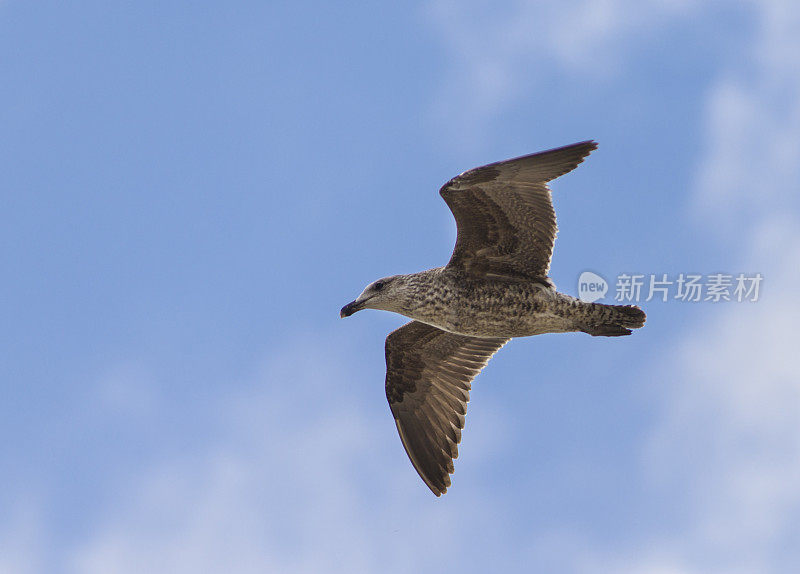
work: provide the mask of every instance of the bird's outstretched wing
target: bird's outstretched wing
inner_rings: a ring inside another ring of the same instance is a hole
[[[451,209],[457,224],[457,241],[448,267],[483,276],[517,277],[534,280],[543,280],[547,275],[557,230],[548,182],[574,169],[598,145],[591,140],[469,170],[452,179],[440,189],[440,194]]]
[[[434,494],[440,496],[451,485],[450,475],[454,472],[453,461],[457,456],[472,380],[507,340],[502,338],[479,338],[454,334],[420,322],[412,321],[389,334],[386,340],[386,393],[402,443],[415,469]]]

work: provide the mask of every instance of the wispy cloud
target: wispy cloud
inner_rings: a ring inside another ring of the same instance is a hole
[[[644,534],[646,549],[624,540],[612,549],[583,532],[533,527],[527,540],[499,487],[472,493],[457,489],[436,501],[420,484],[405,458],[381,395],[382,366],[372,373],[366,361],[350,361],[364,353],[330,333],[306,332],[269,353],[262,366],[197,415],[214,430],[184,449],[173,446],[147,457],[125,479],[113,475],[114,498],[92,509],[69,537],[53,537],[37,504],[20,503],[0,519],[0,572],[43,572],[52,564],[68,572],[346,572],[454,569],[459,556],[465,569],[480,570],[480,564],[463,564],[477,536],[502,538],[511,529],[520,538],[487,546],[506,555],[485,560],[517,562],[547,554],[562,572],[614,571],[635,574],[690,574],[722,572],[786,572],[799,561],[800,462],[800,366],[793,358],[800,307],[796,294],[800,229],[796,208],[800,140],[799,17],[795,1],[746,2],[755,20],[756,36],[745,61],[727,61],[717,76],[709,78],[703,154],[695,167],[694,213],[730,232],[745,236],[751,250],[739,254],[742,269],[765,274],[761,302],[719,307],[719,313],[687,327],[663,351],[670,359],[648,367],[668,382],[656,398],[658,413],[642,456],[644,497],[669,493],[668,505],[683,509],[673,523]],[[566,74],[610,75],[626,57],[625,45],[670,22],[699,10],[695,2],[571,1],[559,5],[520,1],[504,8],[488,3],[435,2],[431,14],[453,56],[438,110],[450,120],[485,122],[536,87],[542,66],[556,66]],[[155,387],[157,374],[132,362],[110,370],[94,397],[106,417],[132,422],[128,429],[133,432],[175,407]],[[464,451],[474,460],[500,447],[500,438],[469,431]],[[368,384],[377,388],[367,402],[361,390]],[[659,518],[643,517],[643,528],[653,527]]]
[[[800,227],[787,227],[779,221],[771,221],[754,243],[772,253],[784,251],[785,255],[765,266],[769,284],[761,301],[726,312],[705,325],[694,325],[692,335],[669,354],[677,368],[666,370],[669,390],[662,398],[663,408],[648,454],[655,480],[685,493],[689,523],[677,554],[707,571],[731,572],[738,568],[748,572],[786,571],[786,560],[800,560],[800,554],[790,550],[800,535],[795,524],[800,514],[800,436],[797,432],[797,422],[800,418],[800,363],[792,359],[800,308],[792,288],[800,279],[795,253],[800,252]],[[745,260],[763,262],[761,249]],[[703,563],[713,557],[713,570]]]
[[[749,11],[755,28],[751,44],[744,51],[745,59],[724,61],[707,86],[703,153],[694,167],[696,175],[691,204],[697,219],[720,228],[722,241],[745,238],[750,249],[737,255],[741,268],[765,274],[762,300],[755,304],[727,306],[701,324],[689,325],[667,352],[670,362],[651,366],[669,382],[658,400],[662,406],[645,456],[654,490],[666,489],[685,510],[677,530],[653,537],[647,550],[628,548],[614,553],[573,539],[584,551],[576,571],[594,572],[598,562],[616,565],[616,571],[654,574],[708,572],[784,572],[800,561],[799,547],[800,485],[800,363],[793,359],[800,305],[795,294],[800,281],[800,225],[797,194],[800,185],[800,8],[792,0],[753,0],[735,6]],[[626,57],[623,46],[674,19],[698,12],[701,4],[688,2],[570,2],[553,5],[521,1],[502,11],[481,3],[436,2],[433,12],[453,55],[453,66],[440,101],[448,103],[449,119],[486,122],[535,87],[540,66],[558,66],[561,74],[607,74]]]
[[[758,20],[755,42],[745,61],[729,66],[724,75],[709,88],[707,134],[707,155],[700,164],[696,197],[701,216],[718,224],[754,232],[753,226],[776,213],[785,212],[787,207],[800,208],[795,186],[800,179],[800,88],[800,65],[796,56],[800,51],[800,13],[793,2],[770,0],[751,3]]]
[[[434,107],[435,115],[451,129],[478,130],[505,107],[533,90],[545,88],[538,83],[556,68],[560,75],[575,75],[600,77],[614,74],[626,60],[626,46],[634,39],[641,40],[676,17],[689,15],[697,6],[689,1],[574,0],[556,3],[520,1],[502,5],[489,2],[461,2],[438,0],[429,9],[430,20],[449,50],[451,61]]]
[[[673,549],[673,556],[705,572],[785,572],[800,561],[798,520],[800,516],[800,436],[796,430],[800,414],[800,366],[793,348],[800,311],[796,290],[800,280],[800,231],[796,195],[800,185],[800,81],[796,54],[800,53],[800,7],[791,2],[770,1],[751,3],[759,28],[747,62],[732,62],[711,85],[707,102],[706,155],[700,160],[695,196],[701,218],[716,224],[733,237],[744,238],[750,249],[739,257],[741,267],[765,274],[763,297],[756,305],[729,307],[706,324],[692,326],[692,335],[676,345],[668,375],[672,381],[665,397],[661,421],[654,435],[650,453],[653,469],[661,479],[684,486],[691,510],[689,527]]]
[[[126,505],[97,516],[84,539],[64,550],[68,571],[86,573],[125,572],[341,572],[404,571],[445,567],[454,551],[470,539],[454,513],[465,511],[456,504],[438,504],[419,482],[406,460],[383,400],[362,404],[358,390],[365,373],[354,372],[341,358],[358,354],[350,344],[312,334],[291,340],[268,357],[260,371],[216,407],[208,422],[216,427],[215,438],[192,452],[174,454],[169,461],[154,461],[121,487]],[[482,513],[480,502],[466,512]],[[379,377],[375,384],[380,399],[382,390]],[[409,547],[424,548],[419,552],[406,552]],[[482,450],[479,443],[470,445],[472,450]]]
[[[72,564],[75,572],[213,572],[233,569],[240,572],[288,571],[316,571],[329,568],[335,557],[346,571],[363,571],[371,559],[366,545],[345,543],[345,538],[370,535],[359,519],[358,485],[361,481],[355,460],[372,446],[369,419],[337,392],[354,376],[345,372],[331,347],[311,336],[301,341],[291,341],[269,358],[254,377],[220,403],[208,423],[217,426],[216,439],[197,452],[178,454],[169,462],[154,462],[129,484],[128,509],[100,517],[86,540],[72,550]],[[304,538],[316,545],[305,553],[302,548]],[[360,470],[368,476],[376,472],[374,467]],[[315,357],[314,363],[308,362],[309,353]]]

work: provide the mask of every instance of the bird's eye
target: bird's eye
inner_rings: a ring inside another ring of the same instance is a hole
[[[381,281],[379,281],[374,284],[374,290],[377,291],[381,290],[384,287],[385,283]]]

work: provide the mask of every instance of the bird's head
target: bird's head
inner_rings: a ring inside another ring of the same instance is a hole
[[[379,279],[369,284],[357,298],[343,307],[340,312],[340,317],[347,317],[360,310],[365,309],[370,309],[393,310],[394,304],[398,299],[404,283],[402,274]]]

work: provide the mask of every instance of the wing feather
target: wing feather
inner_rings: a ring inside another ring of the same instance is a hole
[[[546,280],[557,230],[555,214],[547,182],[573,170],[598,145],[591,140],[551,150],[491,164],[470,170],[452,179],[439,192],[455,216],[458,230],[456,245],[448,266],[481,276],[490,275],[521,278],[542,281]]]
[[[453,461],[458,455],[458,446],[464,425],[471,382],[492,356],[508,340],[500,338],[479,338],[453,334],[423,323],[413,321],[391,333],[386,340],[386,393],[402,443],[413,465],[427,486],[438,496],[445,492],[451,483],[449,475],[454,472]]]

